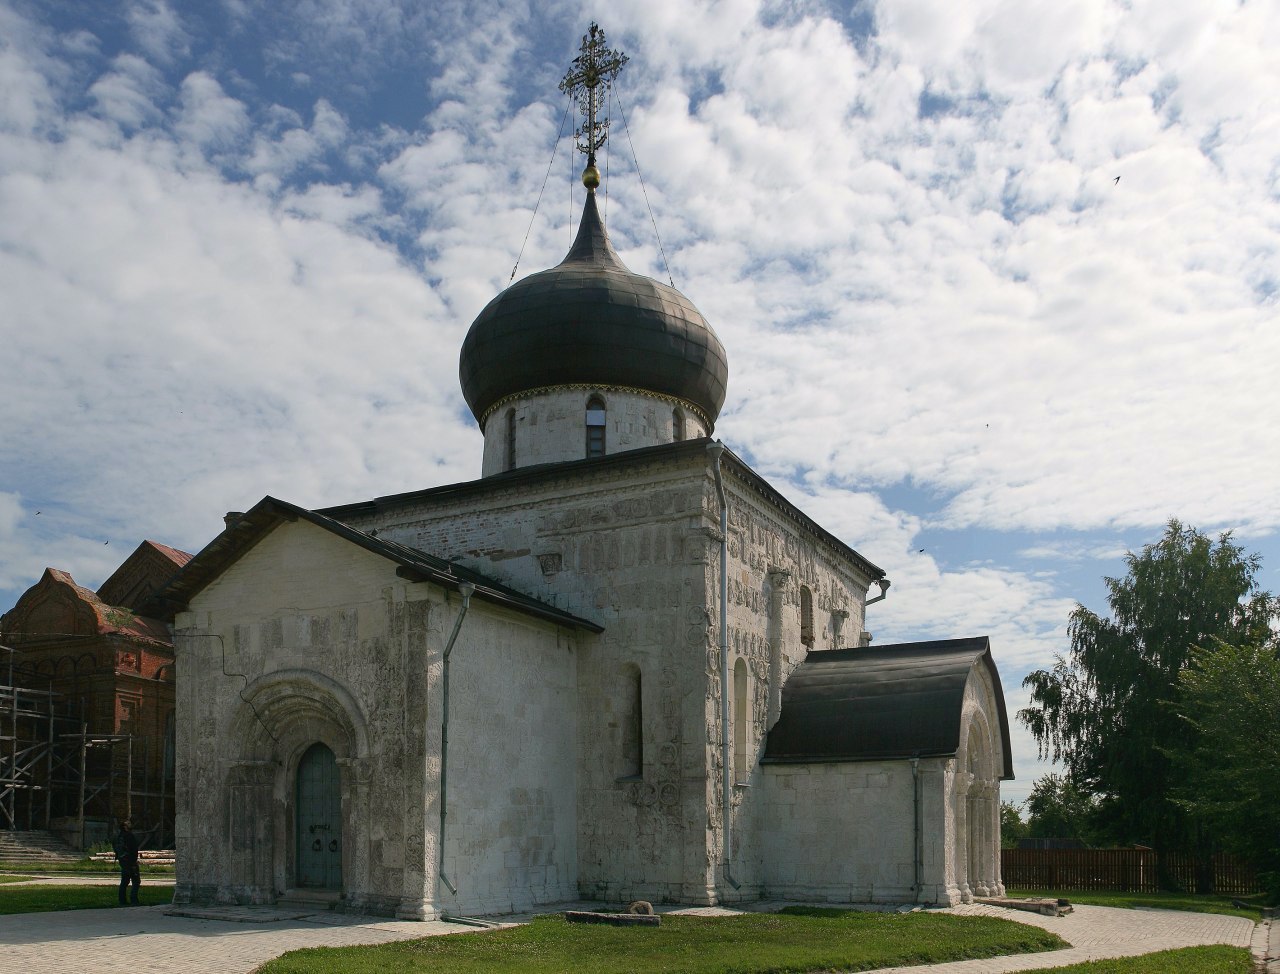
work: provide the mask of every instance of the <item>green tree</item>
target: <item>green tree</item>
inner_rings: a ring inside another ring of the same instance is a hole
[[[1096,812],[1096,804],[1092,797],[1079,789],[1066,777],[1055,774],[1043,775],[1035,784],[1025,804],[1028,814],[1028,835],[1037,838],[1075,838],[1090,843],[1093,832],[1093,818]]]
[[[1016,848],[1019,839],[1026,837],[1029,833],[1027,823],[1022,820],[1017,804],[1009,801],[1002,801],[1000,809],[1001,835],[1001,848]]]
[[[1197,744],[1180,755],[1178,801],[1196,816],[1212,825],[1227,849],[1252,861],[1258,869],[1263,884],[1273,899],[1280,899],[1280,669],[1280,660],[1274,644],[1247,646],[1218,645],[1197,653],[1194,666],[1181,672],[1179,710]]]
[[[1111,616],[1107,619],[1078,604],[1069,621],[1070,651],[1049,669],[1032,672],[1023,682],[1031,691],[1031,705],[1018,713],[1037,741],[1041,755],[1062,763],[1076,786],[1099,799],[1098,822],[1112,841],[1149,843],[1157,849],[1194,848],[1196,832],[1185,808],[1174,803],[1173,753],[1195,745],[1193,729],[1177,714],[1182,692],[1179,677],[1189,664],[1194,646],[1214,646],[1218,640],[1242,645],[1265,642],[1277,613],[1276,601],[1256,586],[1260,559],[1234,544],[1228,532],[1215,541],[1173,519],[1160,540],[1126,556],[1127,576],[1105,579]]]

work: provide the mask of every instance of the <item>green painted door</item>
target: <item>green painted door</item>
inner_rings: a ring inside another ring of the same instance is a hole
[[[324,744],[315,743],[306,751],[298,767],[296,789],[297,827],[297,887],[340,890],[342,884],[341,863],[342,859],[341,802],[338,768],[333,752]]]

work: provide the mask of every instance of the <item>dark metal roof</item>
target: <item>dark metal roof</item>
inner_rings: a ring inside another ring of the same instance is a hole
[[[526,277],[496,296],[475,319],[462,346],[459,373],[465,399],[482,426],[488,410],[507,396],[542,388],[577,384],[631,387],[681,399],[697,407],[713,425],[725,400],[728,374],[726,353],[717,336],[691,302],[675,289],[628,270],[613,249],[597,208],[594,191],[589,191],[576,240],[564,260],[555,267]]]
[[[985,665],[993,683],[1003,748],[1001,777],[1007,781],[1013,777],[1010,737],[1003,693],[987,636],[813,652],[793,672],[783,688],[779,721],[768,734],[763,763],[798,763],[877,760],[955,755],[959,749],[964,688],[973,668]]]
[[[325,529],[366,550],[396,562],[398,575],[412,582],[428,582],[456,590],[461,581],[475,584],[475,598],[514,609],[572,628],[602,633],[602,626],[554,607],[487,578],[479,573],[399,543],[377,539],[329,517],[268,496],[231,524],[203,549],[156,594],[149,606],[158,617],[170,619],[188,605],[192,599],[280,524],[302,519]]]

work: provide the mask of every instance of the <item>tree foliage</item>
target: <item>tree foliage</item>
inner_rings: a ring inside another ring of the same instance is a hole
[[[1002,801],[1000,806],[1001,840],[1002,848],[1016,848],[1018,841],[1029,835],[1027,823],[1023,821],[1017,805],[1009,801]]]
[[[1047,774],[1036,781],[1025,804],[1028,814],[1028,835],[1037,838],[1075,838],[1090,843],[1093,837],[1096,804],[1091,796],[1081,791],[1069,778],[1056,774]]]
[[[1175,793],[1178,802],[1212,827],[1227,849],[1255,863],[1263,883],[1274,898],[1280,898],[1280,770],[1280,660],[1274,643],[1248,646],[1217,645],[1197,653],[1194,666],[1180,674],[1180,712],[1196,744],[1179,755],[1178,766],[1180,785]]]
[[[1099,820],[1114,841],[1143,841],[1158,848],[1189,847],[1192,839],[1184,808],[1173,803],[1173,753],[1188,745],[1193,729],[1178,715],[1183,689],[1179,679],[1190,663],[1194,648],[1227,643],[1242,645],[1266,643],[1277,614],[1276,600],[1258,589],[1259,558],[1234,544],[1228,532],[1215,541],[1173,519],[1160,540],[1126,556],[1126,577],[1105,579],[1111,616],[1105,618],[1078,604],[1069,621],[1070,651],[1049,669],[1032,672],[1023,682],[1031,691],[1031,705],[1018,713],[1039,744],[1041,756],[1063,763],[1072,782],[1100,799]]]

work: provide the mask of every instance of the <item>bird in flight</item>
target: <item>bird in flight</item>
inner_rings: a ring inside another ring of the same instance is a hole
[[[1119,183],[1121,177],[1117,175],[1114,179],[1114,181],[1113,185],[1115,185]]]

